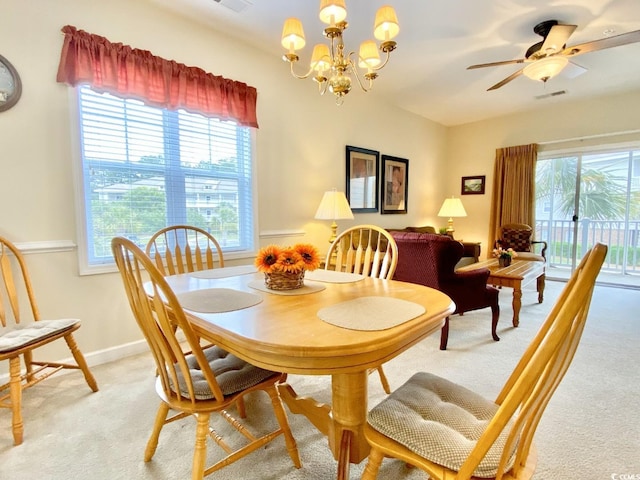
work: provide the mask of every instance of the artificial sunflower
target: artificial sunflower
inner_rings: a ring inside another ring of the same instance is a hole
[[[282,251],[279,247],[274,245],[270,245],[260,250],[258,253],[254,263],[260,272],[269,273],[277,270],[277,264]]]
[[[276,264],[276,270],[288,273],[299,273],[305,269],[305,262],[302,256],[297,252],[295,248],[288,247],[281,251]]]
[[[313,271],[319,267],[320,263],[319,253],[316,247],[310,244],[298,244],[293,247],[302,258],[304,262],[305,266],[305,270]]]

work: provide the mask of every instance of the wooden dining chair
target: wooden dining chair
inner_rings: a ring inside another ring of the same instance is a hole
[[[370,411],[364,434],[371,447],[368,462],[363,472],[362,480],[376,479],[383,457],[394,457],[426,471],[431,479],[449,480],[484,478],[510,480],[531,478],[535,469],[536,453],[532,440],[544,410],[572,361],[585,324],[596,279],[607,252],[607,246],[597,243],[585,256],[567,284],[553,308],[494,402],[489,400],[462,386],[426,372],[417,373],[402,386]]]
[[[161,229],[152,236],[145,248],[147,255],[154,260],[160,272],[164,275],[171,275],[205,270],[217,268],[224,268],[224,259],[222,249],[213,235],[198,227],[183,225],[175,225]],[[246,411],[244,401],[241,396],[238,400],[237,406],[240,418],[246,418]]]
[[[146,254],[154,260],[157,267],[163,275],[171,275],[224,267],[224,261],[222,249],[215,237],[201,228],[185,225],[173,225],[160,230],[153,235],[146,246]]]
[[[123,281],[132,311],[153,355],[157,369],[156,390],[161,399],[153,429],[145,450],[144,461],[150,461],[155,452],[163,425],[193,415],[196,420],[195,442],[192,471],[192,480],[199,479],[232,463],[283,435],[288,452],[297,469],[301,466],[296,443],[291,431],[276,385],[286,379],[286,374],[265,370],[252,365],[216,346],[202,348],[198,337],[193,330],[176,296],[166,282],[164,277],[148,256],[131,241],[122,237],[112,239],[112,251]],[[255,436],[229,412],[239,399],[254,391],[264,391],[270,398],[279,428],[261,436]],[[210,425],[211,413],[218,413],[248,441],[234,450]],[[226,457],[205,468],[207,435],[226,452]],[[145,271],[149,279],[145,290]],[[176,413],[169,416],[171,410]]]
[[[398,261],[398,249],[395,241],[388,231],[375,225],[358,225],[350,228],[342,232],[331,245],[327,254],[325,262],[325,269],[358,274],[375,278],[391,279],[395,272]],[[391,393],[390,387],[382,366],[375,368],[378,373],[385,393]]]
[[[9,381],[0,386],[0,407],[10,409],[12,413],[12,430],[15,446],[23,442],[24,425],[21,411],[22,395],[24,391],[63,369],[81,369],[86,381],[92,391],[98,391],[98,386],[72,334],[81,327],[80,319],[42,319],[39,310],[25,260],[16,246],[7,239],[0,237],[0,314],[0,361],[9,360]],[[34,351],[59,339],[64,339],[76,363],[63,363],[33,359]],[[24,373],[21,366],[21,356],[24,361]]]

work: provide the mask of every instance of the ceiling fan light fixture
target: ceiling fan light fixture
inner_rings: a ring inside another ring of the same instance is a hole
[[[552,56],[543,58],[527,65],[523,70],[524,75],[533,80],[545,82],[560,73],[565,68],[568,63],[568,59],[563,56]]]

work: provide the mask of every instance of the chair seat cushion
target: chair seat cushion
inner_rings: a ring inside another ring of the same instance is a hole
[[[498,408],[497,404],[461,386],[429,373],[421,372],[411,377],[407,382],[369,412],[368,422],[376,430],[406,447],[415,453],[436,464],[458,471],[467,458],[494,415]],[[508,424],[474,472],[474,476],[486,478],[495,477],[509,429]],[[515,445],[505,470],[511,470],[515,457]]]
[[[535,261],[546,262],[545,258],[542,255],[531,252],[517,252],[517,254],[516,259],[521,260],[526,260]]]
[[[0,328],[0,352],[4,353],[22,348],[30,345],[69,329],[81,321],[78,319],[57,319],[55,320],[43,320],[20,324],[9,327],[4,327]]]
[[[254,366],[216,346],[212,346],[203,351],[221,389],[225,396],[251,387],[274,375],[274,372]],[[189,354],[186,358],[194,388],[195,399],[206,400],[215,398],[195,356]],[[190,397],[184,382],[183,378],[179,378],[180,388],[180,394],[186,398]]]

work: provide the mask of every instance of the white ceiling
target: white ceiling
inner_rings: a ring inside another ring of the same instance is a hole
[[[506,65],[473,70],[466,70],[468,65],[522,58],[529,47],[543,39],[532,31],[538,22],[554,19],[564,24],[576,24],[577,28],[566,44],[570,46],[614,35],[640,30],[640,0],[346,0],[349,26],[344,35],[347,50],[356,50],[361,41],[372,37],[375,12],[383,3],[395,7],[401,29],[397,39],[398,47],[376,81],[373,89],[368,95],[385,98],[388,102],[447,126],[457,125],[548,105],[575,101],[584,98],[640,89],[640,42],[581,55],[572,61],[588,71],[574,78],[568,78],[568,69],[545,84],[521,76],[499,89],[488,92],[488,88],[519,69],[522,65]],[[324,41],[322,33],[324,26],[318,18],[319,0],[221,0],[221,4],[214,0],[148,0],[155,4],[208,25],[213,29],[235,36],[273,56],[273,62],[289,68],[280,58],[284,52],[280,44],[282,26],[286,17],[299,17],[303,23],[308,46],[300,54],[300,72],[307,66],[313,44]],[[365,94],[354,88],[346,98]],[[550,96],[546,94],[566,90],[566,95]]]

